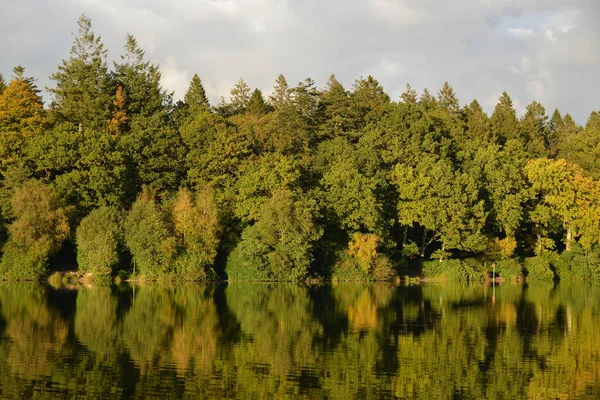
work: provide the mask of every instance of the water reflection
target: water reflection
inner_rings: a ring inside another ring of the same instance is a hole
[[[483,286],[439,285],[403,286],[346,284],[346,285],[237,284],[213,286],[92,287],[62,292],[44,286],[29,284],[0,285],[0,398],[302,398],[414,398],[433,399],[466,398],[500,399],[505,398],[596,398],[600,397],[600,301],[595,284],[543,284]]]

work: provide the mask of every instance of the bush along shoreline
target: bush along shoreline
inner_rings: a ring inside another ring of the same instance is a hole
[[[127,34],[121,55],[109,66],[108,54],[89,17],[82,15],[77,22],[72,51],[52,74],[46,102],[26,68],[17,65],[6,80],[0,73],[0,281],[37,280],[67,281],[129,279],[194,281],[239,280],[268,281],[360,281],[414,279],[464,282],[542,280],[594,280],[600,278],[600,111],[593,111],[583,126],[559,109],[548,114],[542,104],[533,100],[519,116],[508,93],[504,92],[489,115],[476,100],[463,105],[447,81],[435,94],[426,89],[419,93],[410,86],[394,100],[372,75],[358,79],[346,87],[333,74],[321,87],[309,77],[295,85],[279,74],[270,93],[264,94],[240,79],[218,104],[211,103],[198,74],[193,76],[183,99],[177,100],[160,85],[160,67],[150,62],[133,35]]]

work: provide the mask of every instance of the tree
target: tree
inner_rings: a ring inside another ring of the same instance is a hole
[[[409,85],[407,82],[405,92],[401,93],[400,97],[401,101],[407,104],[417,104],[418,102],[418,96],[416,91],[412,88],[410,84]]]
[[[324,122],[322,128],[322,136],[329,137],[334,137],[339,135],[348,133],[353,127],[354,123],[351,115],[349,94],[333,74],[329,78],[327,85],[321,94],[321,101],[324,108]]]
[[[259,89],[255,89],[252,94],[248,102],[246,112],[247,112],[253,115],[262,115],[267,113],[268,109],[267,105],[263,97],[262,93]]]
[[[504,144],[507,140],[519,138],[518,122],[512,100],[507,92],[503,92],[495,108],[490,120],[492,131],[495,141],[500,144]]]
[[[110,88],[109,78],[106,61],[106,51],[103,46],[100,36],[96,36],[92,31],[91,20],[82,13],[78,21],[79,29],[72,47],[69,60],[63,60],[57,71],[50,77],[56,83],[54,88],[47,89],[54,95],[52,110],[62,119],[79,126],[79,130],[86,129],[104,129],[110,116],[112,92]]]
[[[173,262],[176,251],[176,238],[170,234],[168,222],[155,200],[155,194],[145,187],[127,214],[124,223],[125,242],[133,257],[134,271],[149,277],[154,278],[173,272]]]
[[[124,245],[122,222],[123,216],[117,208],[104,206],[99,208],[95,209],[82,220],[76,231],[77,259],[78,265],[80,270],[98,275],[106,275],[112,273],[119,264]]]
[[[2,74],[0,74],[0,95],[2,95],[3,91],[6,89],[7,85],[5,80]]]
[[[351,102],[352,112],[357,118],[358,127],[362,127],[371,119],[376,119],[384,109],[391,101],[388,95],[384,92],[383,88],[376,79],[369,75],[366,79],[360,79],[355,82],[351,96]]]
[[[426,110],[430,110],[437,106],[437,101],[427,88],[425,88],[419,100],[419,104]]]
[[[68,213],[68,209],[63,207],[52,187],[35,180],[31,180],[24,183],[22,187],[16,190],[11,200],[12,212],[15,218],[8,228],[8,240],[3,249],[3,254],[0,266],[0,274],[13,280],[36,280],[43,276],[47,271],[50,256],[57,252],[70,232]]]
[[[283,190],[273,194],[270,200],[262,206],[260,219],[253,225],[245,229],[242,235],[242,240],[231,254],[225,271],[231,279],[253,279],[295,281],[302,280],[307,277],[312,260],[312,249],[314,242],[321,237],[322,232],[315,222],[316,202],[299,196],[287,190]]]
[[[443,86],[438,93],[438,103],[441,108],[445,110],[452,115],[457,115],[460,110],[460,105],[453,88],[449,84],[448,82],[444,82]]]
[[[195,109],[197,107],[208,109],[210,109],[210,104],[203,85],[198,75],[194,74],[190,83],[190,85],[184,97],[184,103],[190,107],[191,109]]]
[[[231,105],[233,112],[239,114],[243,114],[248,106],[251,96],[250,89],[245,81],[241,78],[232,89],[230,95]]]
[[[15,163],[22,159],[23,146],[27,137],[40,133],[45,122],[45,114],[41,97],[33,79],[24,76],[24,68],[15,66],[13,79],[0,96],[0,157],[4,165]]]
[[[283,105],[291,103],[291,91],[287,82],[286,78],[281,74],[277,77],[275,85],[273,89],[273,93],[269,96],[269,100],[272,106],[276,109],[280,108]]]
[[[526,112],[520,123],[520,135],[523,139],[528,153],[534,158],[548,155],[548,151],[546,150],[549,146],[547,134],[547,118],[544,107],[539,103],[534,101],[526,107]]]
[[[219,238],[220,228],[219,214],[213,190],[205,186],[194,195],[186,189],[180,189],[176,196],[172,212],[173,229],[178,241],[179,253],[175,262],[177,273],[184,278],[190,280],[212,279],[216,277],[213,266],[219,244]]]

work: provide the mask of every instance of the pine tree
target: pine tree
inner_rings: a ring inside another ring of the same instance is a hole
[[[325,136],[336,136],[345,133],[352,129],[353,121],[350,115],[350,98],[348,92],[332,73],[325,88],[321,95],[321,100],[324,107],[325,119],[322,130]]]
[[[504,144],[507,140],[514,139],[518,139],[519,137],[518,122],[512,100],[507,92],[503,92],[495,109],[491,117],[490,124],[491,122],[492,132],[497,143]]]
[[[586,129],[595,129],[600,130],[600,111],[593,111],[590,115],[586,124]]]
[[[252,94],[248,103],[246,111],[251,114],[256,115],[261,115],[267,113],[268,109],[264,99],[262,93],[259,89],[255,89]]]
[[[24,67],[18,66],[14,68],[14,75],[13,79],[0,96],[0,132],[15,134],[21,136],[30,136],[39,131],[44,121],[44,114],[43,103],[33,78],[24,77]]]
[[[250,89],[245,81],[241,78],[232,89],[230,93],[231,104],[234,113],[240,114],[244,113],[248,105],[251,96]]]
[[[282,106],[291,102],[291,91],[287,82],[286,78],[281,74],[277,78],[275,85],[273,89],[273,93],[269,96],[269,100],[272,106],[277,109]]]
[[[158,113],[164,115],[166,111],[164,105],[170,102],[170,98],[161,87],[160,82],[161,75],[158,66],[151,63],[145,60],[145,54],[144,50],[140,48],[135,38],[130,34],[126,34],[125,53],[121,57],[121,63],[114,63],[116,84],[122,86],[127,95],[126,109],[127,115],[133,120],[137,115],[146,118]]]
[[[100,129],[105,127],[110,115],[112,93],[109,89],[109,79],[106,61],[106,51],[103,46],[100,36],[96,36],[92,31],[91,19],[82,14],[78,21],[79,30],[72,47],[69,60],[63,60],[62,65],[58,66],[58,71],[51,76],[52,80],[56,82],[56,87],[48,89],[54,96],[54,104],[53,108],[60,118],[78,125],[80,130],[84,128]]]
[[[401,101],[407,104],[417,104],[418,100],[418,96],[416,91],[412,88],[410,84],[408,84],[407,82],[405,91],[400,95]]]
[[[0,96],[6,88],[7,86],[6,82],[2,74],[0,74]]]
[[[452,115],[457,115],[460,110],[460,105],[453,88],[450,86],[448,82],[444,82],[443,86],[438,93],[438,103],[440,107],[441,107]]]
[[[524,140],[528,153],[533,157],[542,157],[547,156],[547,118],[544,107],[539,103],[534,101],[526,107],[526,112],[520,123],[521,136]]]
[[[192,108],[199,107],[207,109],[210,109],[210,104],[206,94],[205,90],[201,81],[198,75],[194,74],[187,92],[184,97],[184,103]]]
[[[433,109],[436,105],[437,101],[427,88],[425,88],[420,98],[419,103],[425,110],[429,110]]]
[[[377,114],[383,110],[384,106],[390,103],[390,97],[384,92],[383,88],[376,79],[369,75],[366,79],[360,79],[355,82],[351,96],[351,101],[352,113],[357,117],[357,127],[359,128],[365,125],[367,121],[372,118],[377,118]]]

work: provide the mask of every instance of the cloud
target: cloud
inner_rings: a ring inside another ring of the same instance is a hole
[[[332,72],[349,89],[356,78],[372,74],[393,98],[397,98],[408,81],[419,92],[426,87],[436,93],[444,81],[451,82],[462,104],[478,97],[488,112],[492,111],[498,94],[505,90],[523,106],[534,100],[542,101],[548,110],[559,107],[563,113],[569,112],[580,122],[584,122],[591,111],[600,109],[600,92],[592,89],[600,86],[600,23],[600,7],[595,0],[350,0],[130,0],[61,0],[47,4],[36,0],[9,0],[0,17],[0,72],[9,76],[13,65],[24,64],[28,74],[36,76],[41,87],[54,84],[48,79],[63,58],[68,58],[77,18],[83,11],[91,18],[94,31],[101,35],[111,60],[116,60],[122,52],[126,32],[133,34],[145,49],[148,58],[162,67],[162,84],[178,98],[183,97],[193,73],[199,73],[213,104],[222,96],[228,97],[231,87],[241,77],[268,95],[278,74],[283,73],[292,86],[310,75],[322,87]]]

